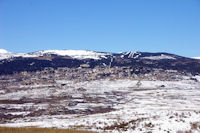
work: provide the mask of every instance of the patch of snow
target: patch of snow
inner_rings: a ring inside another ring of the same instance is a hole
[[[134,58],[134,59],[138,58],[141,54],[140,53],[131,51],[132,52],[122,52],[123,56],[122,54],[121,56],[123,59],[124,55],[128,55],[128,58]]]
[[[0,54],[10,53],[8,51],[4,49],[0,49]]]
[[[4,94],[5,92],[5,90],[0,90],[0,94]]]
[[[199,83],[200,81],[200,76],[198,75],[194,76],[194,78],[196,78]]]
[[[5,114],[18,115],[26,115],[30,113],[31,112],[10,112],[12,113],[7,113]]]
[[[169,59],[177,59],[175,58],[174,57],[162,54],[159,56],[154,56],[144,57],[141,58],[145,59],[156,60]]]
[[[200,59],[200,57],[191,57],[194,59]]]

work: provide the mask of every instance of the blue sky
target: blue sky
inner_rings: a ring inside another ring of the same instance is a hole
[[[111,52],[132,51],[157,52],[168,52],[190,57],[196,56],[200,56],[200,0],[0,0],[0,48],[6,49],[12,52],[30,52],[48,49],[80,49]]]

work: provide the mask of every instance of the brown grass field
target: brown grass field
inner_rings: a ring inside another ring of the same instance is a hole
[[[59,129],[43,128],[14,128],[4,127],[0,127],[0,133],[94,133],[96,132],[84,131],[71,130],[65,129]]]

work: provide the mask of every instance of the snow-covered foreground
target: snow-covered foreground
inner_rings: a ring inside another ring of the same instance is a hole
[[[185,76],[182,81],[139,81],[127,79],[122,80],[109,80],[109,79],[90,81],[80,82],[76,83],[72,81],[62,80],[57,80],[55,85],[44,84],[32,86],[19,86],[20,90],[12,92],[1,91],[0,100],[4,102],[3,104],[1,101],[0,107],[5,109],[4,115],[18,116],[11,119],[5,122],[1,122],[0,126],[22,127],[27,126],[47,127],[66,128],[71,128],[92,130],[102,132],[153,132],[157,133],[168,132],[191,131],[195,133],[200,132],[200,84],[199,77],[194,77],[198,80],[193,80]],[[9,100],[13,103],[5,103],[6,100]],[[16,101],[22,101],[21,103],[15,104]]]

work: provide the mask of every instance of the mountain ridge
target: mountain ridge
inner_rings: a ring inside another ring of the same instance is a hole
[[[138,68],[140,73],[146,73],[155,69],[172,70],[176,70],[180,72],[186,72],[194,74],[200,74],[200,61],[195,59],[189,58],[168,53],[160,52],[156,53],[142,52],[123,52],[119,53],[99,52],[83,50],[48,50],[40,51],[29,53],[12,53],[3,51],[0,55],[0,74],[10,74],[17,73],[25,71],[39,71],[43,70],[48,67],[56,69],[61,67],[74,68],[84,68],[93,69],[97,67],[105,68],[120,67],[129,67],[133,74]]]
[[[140,53],[156,54],[169,55],[174,55],[176,54],[172,54],[164,52],[154,52],[156,53],[148,52],[131,51],[125,52],[121,52],[117,53],[113,52],[103,52],[87,50],[70,50],[72,49],[66,50],[42,50],[34,52],[22,53],[13,53],[8,51],[4,49],[0,49],[0,60],[12,58],[17,57],[22,57],[26,58],[30,57],[37,57],[41,56],[55,54],[53,55],[66,56],[71,56],[75,58],[82,59],[99,59],[98,56],[103,57],[107,55],[114,55],[118,54],[123,55],[128,55],[129,58],[138,58],[136,57],[132,57],[135,55],[141,55]],[[78,57],[79,56],[89,56],[85,58]],[[188,58],[187,56],[186,58]],[[165,59],[164,57],[163,59]],[[168,59],[170,59],[169,57]]]

